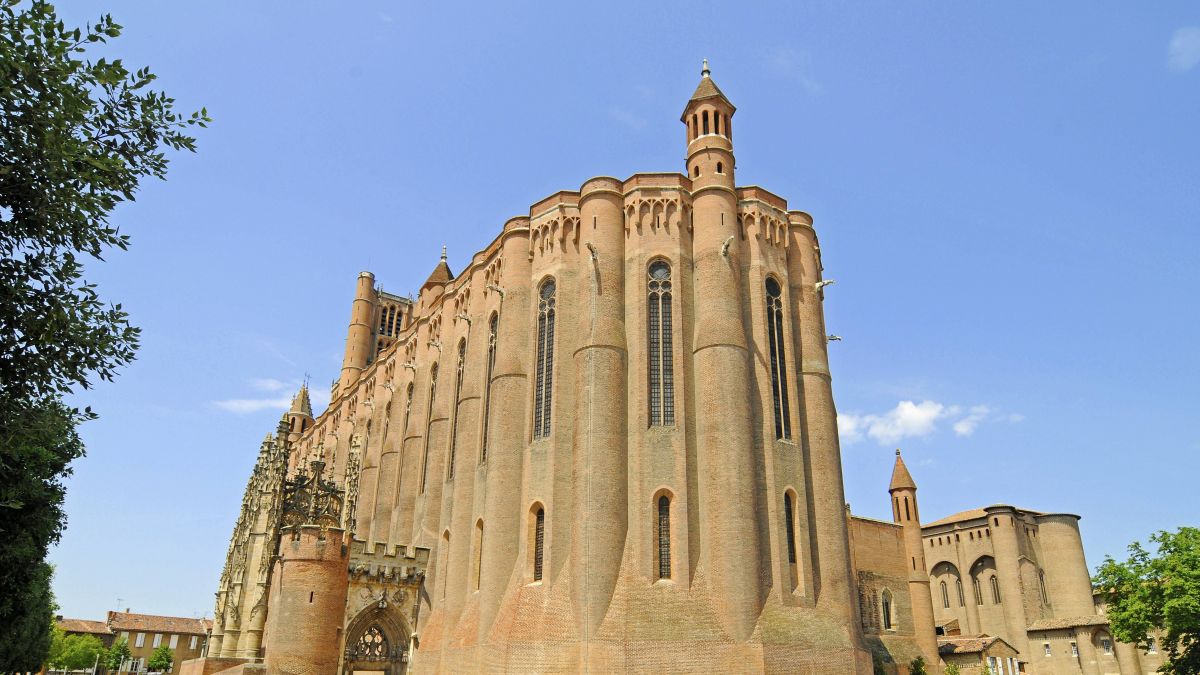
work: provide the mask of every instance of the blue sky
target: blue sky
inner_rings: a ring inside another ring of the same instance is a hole
[[[78,396],[103,416],[83,429],[89,449],[69,483],[67,532],[53,552],[58,602],[69,617],[96,618],[117,607],[152,613],[209,615],[229,536],[257,448],[306,372],[320,393],[337,374],[356,273],[369,268],[388,292],[416,291],[446,245],[455,271],[496,234],[504,221],[555,190],[577,188],[587,177],[682,169],[684,131],[677,118],[707,56],[715,79],[737,106],[738,183],[763,185],[815,217],[828,278],[827,325],[844,340],[831,345],[835,392],[842,415],[847,498],[857,514],[888,519],[887,485],[895,446],[903,448],[918,485],[925,520],[993,502],[1079,514],[1090,565],[1157,530],[1200,522],[1194,479],[1199,473],[1200,327],[1196,310],[1200,278],[1200,11],[1194,3],[784,3],[745,9],[734,3],[479,3],[157,3],[83,0],[59,7],[70,23],[110,11],[127,32],[108,49],[131,65],[149,65],[185,110],[207,105],[215,123],[199,135],[199,154],[174,157],[168,182],[150,184],[116,215],[134,246],[88,272],[109,300],[123,302],[145,333],[138,360],[115,381]]]

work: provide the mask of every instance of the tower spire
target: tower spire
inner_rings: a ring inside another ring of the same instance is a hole
[[[703,61],[701,75],[706,78],[711,76],[711,72],[709,66],[707,58],[704,58]]]

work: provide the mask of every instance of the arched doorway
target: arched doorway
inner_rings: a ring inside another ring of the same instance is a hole
[[[410,631],[405,620],[390,602],[382,606],[376,604],[365,609],[349,624],[345,646],[343,675],[402,675],[406,672]]]

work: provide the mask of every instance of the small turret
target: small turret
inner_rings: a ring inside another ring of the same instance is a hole
[[[687,173],[694,183],[723,185],[732,188],[734,184],[733,172],[734,168],[731,121],[736,109],[712,79],[706,58],[703,64],[700,83],[686,105],[681,117],[687,128]]]
[[[902,527],[907,560],[908,582],[914,624],[913,628],[917,642],[927,663],[937,664],[939,660],[929,577],[926,567],[916,495],[917,487],[901,456],[901,452],[898,448],[889,489],[892,499],[894,521]]]
[[[377,301],[377,295],[374,285],[374,274],[365,271],[360,273],[357,280],[355,296],[352,306],[352,314],[347,337],[341,377],[339,382],[338,393],[347,391],[357,380],[362,371],[374,356],[373,326]]]
[[[284,416],[287,432],[287,445],[292,451],[292,455],[289,459],[289,472],[294,469],[299,460],[295,451],[298,441],[303,433],[315,423],[309,395],[307,380],[293,398],[291,406]]]

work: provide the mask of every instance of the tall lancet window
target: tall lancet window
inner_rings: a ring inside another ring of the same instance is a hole
[[[533,438],[537,439],[549,436],[551,423],[553,376],[555,307],[555,283],[553,279],[548,279],[539,288],[539,297],[537,327],[537,347],[533,431]]]
[[[658,564],[657,575],[659,579],[671,579],[671,544],[670,521],[670,500],[668,496],[662,494],[657,501],[657,549]]]
[[[544,509],[539,507],[534,516],[534,525],[533,542],[534,546],[533,555],[533,581],[541,581],[543,576],[544,549],[545,529],[545,516]]]
[[[407,433],[414,392],[414,387],[413,383],[409,383],[406,392],[406,398],[402,431],[402,435],[406,435]],[[403,443],[403,438],[401,438],[401,443]]]
[[[458,425],[459,427],[459,402],[465,365],[465,354],[466,342],[463,338],[459,343],[457,354],[456,377],[453,402],[454,408],[451,435],[451,442],[448,460],[448,480],[452,480],[454,476]]]
[[[432,414],[434,401],[436,394],[436,390],[439,366],[436,362],[431,369],[431,376],[429,390],[429,398],[427,406],[426,425],[420,487],[420,492],[424,494],[427,480],[428,464],[430,444],[430,438],[432,426]]]
[[[498,315],[493,313],[489,322],[488,350],[484,388],[483,419],[480,458],[481,464],[487,461],[489,427],[490,423],[490,410],[492,379],[494,372],[498,326]]]
[[[794,504],[791,492],[787,491],[784,496],[786,537],[788,560],[790,564],[797,564]]]
[[[671,267],[667,262],[659,260],[651,264],[648,269],[648,377],[650,426],[671,426],[675,424],[674,405]]]
[[[765,283],[767,314],[767,326],[769,345],[773,403],[776,437],[780,439],[790,439],[790,411],[787,382],[784,335],[784,315],[781,288],[778,281],[772,277],[768,277]]]

